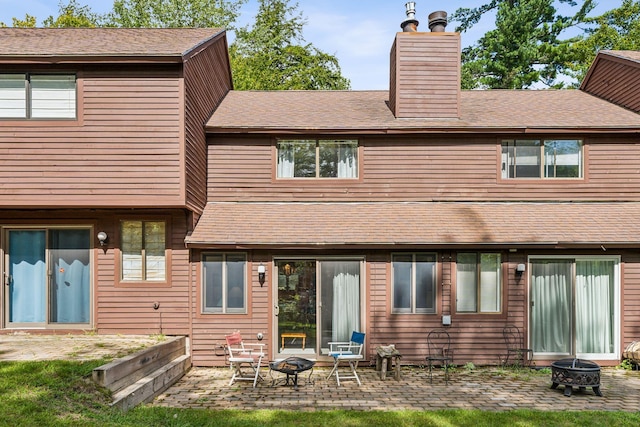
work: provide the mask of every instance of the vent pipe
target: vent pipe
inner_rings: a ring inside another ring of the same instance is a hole
[[[431,32],[444,32],[447,24],[447,13],[444,11],[438,11],[431,13],[428,17],[428,25]]]
[[[417,28],[419,21],[415,19],[415,2],[407,2],[405,5],[406,9],[406,13],[407,19],[401,23],[401,27],[404,32],[417,32]]]

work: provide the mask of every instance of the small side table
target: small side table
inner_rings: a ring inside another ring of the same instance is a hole
[[[283,332],[281,335],[281,349],[282,351],[285,347],[285,338],[294,338],[292,339],[301,338],[302,340],[302,350],[306,349],[305,348],[306,340],[306,333],[302,332]]]
[[[400,360],[402,356],[398,350],[397,350],[393,344],[388,346],[379,346],[375,349],[377,353],[376,358],[376,371],[380,371],[380,379],[382,380],[386,379],[387,370],[391,370],[395,362],[394,375],[394,380],[399,381],[401,377],[400,368],[401,367]]]

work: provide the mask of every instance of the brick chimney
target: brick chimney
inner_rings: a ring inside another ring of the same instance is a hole
[[[389,105],[396,118],[459,118],[461,42],[460,33],[446,32],[447,14],[441,11],[429,14],[429,26],[431,32],[417,32],[418,22],[415,18],[415,2],[406,2],[407,18],[401,25],[403,32],[397,33],[391,50],[390,61],[390,76]]]

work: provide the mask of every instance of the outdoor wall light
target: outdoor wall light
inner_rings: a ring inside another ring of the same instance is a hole
[[[100,244],[100,246],[104,246],[107,240],[108,240],[108,236],[106,232],[102,231],[101,231],[97,233],[97,238]]]
[[[264,285],[266,274],[266,267],[262,264],[260,264],[257,269],[258,273],[258,279],[262,288],[263,284]]]
[[[526,269],[526,265],[522,263],[521,264],[517,264],[515,272],[517,276],[521,276],[525,271]]]

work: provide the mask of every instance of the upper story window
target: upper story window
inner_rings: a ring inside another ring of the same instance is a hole
[[[583,166],[582,141],[577,139],[565,140],[553,139],[555,140],[506,140],[502,142],[502,178],[583,178]]]
[[[456,286],[456,312],[461,313],[501,313],[501,264],[500,253],[459,253],[457,257]]]
[[[247,282],[246,277],[246,255],[241,253],[224,253],[220,254],[203,254],[202,260],[203,270],[203,312],[226,313],[246,313]]]
[[[357,155],[359,143],[355,140],[324,140],[307,139],[303,140],[279,140],[277,144],[277,178],[358,178],[358,162]]]
[[[435,313],[436,309],[436,254],[418,253],[416,254],[396,254],[392,256],[393,304],[392,312],[396,313]]]
[[[165,281],[167,276],[166,247],[166,225],[164,221],[149,221],[130,220],[121,222],[121,281]]]
[[[76,75],[40,74],[21,73],[23,74],[0,74],[0,118],[23,119],[76,119]]]

